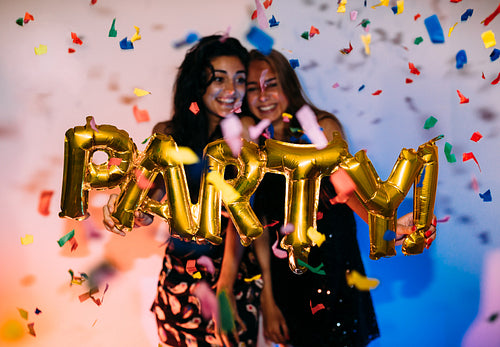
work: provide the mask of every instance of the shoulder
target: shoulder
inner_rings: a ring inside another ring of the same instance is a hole
[[[331,140],[333,136],[333,132],[339,132],[344,138],[344,134],[342,126],[339,120],[332,114],[323,111],[318,114],[318,123],[329,140]]]
[[[170,121],[165,121],[163,122],[157,123],[153,128],[152,133],[161,133],[167,135],[172,135],[174,132],[174,127],[172,122]]]

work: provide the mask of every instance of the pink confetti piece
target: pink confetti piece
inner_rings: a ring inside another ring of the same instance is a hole
[[[190,105],[189,110],[195,115],[197,115],[198,114],[200,110],[198,104],[196,102],[192,102]]]
[[[314,112],[308,105],[304,105],[297,111],[296,116],[304,132],[315,146],[319,149],[326,148],[328,141],[325,135],[321,129],[317,121],[317,118]]]
[[[224,139],[228,145],[234,157],[238,157],[240,153],[242,145],[241,135],[243,128],[240,120],[237,116],[230,112],[220,123],[220,125]]]
[[[278,258],[283,259],[287,258],[288,255],[286,251],[283,250],[278,248],[278,239],[273,243],[272,248],[273,254]]]
[[[261,73],[259,80],[260,87],[262,94],[265,90],[265,86],[266,88],[265,82],[265,78],[268,71],[268,69],[264,69]]]
[[[311,300],[310,303],[311,311],[313,315],[317,313],[319,311],[326,308],[325,307],[322,303],[317,304],[313,308]]]
[[[268,128],[270,124],[271,126],[271,121],[268,119],[264,119],[254,126],[250,126],[248,130],[250,139],[255,140],[264,132],[266,128]],[[289,119],[285,117],[287,120]]]
[[[94,131],[99,132],[99,130],[97,128],[94,117],[92,116],[90,120],[90,122],[89,122],[91,127]]]
[[[113,158],[115,157],[108,159],[108,163],[107,167],[108,169],[112,166],[119,166],[121,164],[122,160],[122,158]]]
[[[141,171],[140,169],[136,169],[135,172],[136,179],[137,185],[140,189],[148,189],[152,184],[144,175]]]
[[[475,142],[477,142],[483,137],[481,133],[476,131],[477,132],[474,132],[470,139],[471,140]]]
[[[346,171],[341,168],[333,173],[330,177],[330,181],[334,187],[337,194],[334,198],[330,199],[330,203],[333,205],[337,203],[346,203],[352,195],[355,190],[356,186],[354,182]]]
[[[467,152],[469,153],[463,153],[463,162],[467,161],[471,159],[473,159],[477,165],[479,169],[480,172],[481,170],[481,169],[477,160],[472,152]]]
[[[358,13],[358,12],[354,10],[350,12],[350,17],[351,21],[352,21],[356,20]]]
[[[323,212],[319,211],[317,213],[317,220],[321,220],[323,217]]]
[[[99,291],[100,290],[96,287],[95,287],[93,288],[92,288],[88,291],[84,293],[79,296],[79,300],[81,303],[87,300],[94,294],[98,293]]]
[[[35,337],[36,337],[36,333],[34,329],[34,322],[27,324],[28,330],[29,330],[29,334]]]
[[[333,89],[334,87],[334,89],[339,87],[340,86],[338,82],[337,82],[333,84],[332,87]]]
[[[215,272],[215,267],[211,258],[207,257],[209,256],[204,256],[199,257],[196,261],[200,266],[204,266],[209,273],[213,275]]]
[[[220,312],[219,311],[219,306],[217,298],[215,294],[211,289],[209,285],[204,281],[200,281],[192,293],[199,299],[201,307],[201,313],[204,318],[208,320],[216,316],[216,321],[219,321]]]
[[[133,113],[137,123],[146,122],[150,121],[150,119],[149,114],[147,110],[140,110],[135,104],[133,107]]]
[[[43,190],[40,195],[38,207],[38,212],[42,215],[47,217],[50,213],[49,209],[51,200],[52,197],[54,192],[47,190]]]
[[[229,36],[231,28],[231,26],[229,26],[225,32],[223,34],[219,40],[220,42],[224,43],[226,41]]]
[[[294,230],[294,225],[290,223],[288,223],[280,228],[280,234],[283,235],[287,235],[293,232]]]
[[[449,221],[450,220],[450,216],[448,215],[444,217],[445,218],[439,219],[437,221],[437,223],[445,223]]]
[[[472,183],[471,181],[472,188],[476,194],[479,194],[479,185],[477,180],[475,176],[473,174],[472,176]]]
[[[268,27],[268,22],[265,14],[263,5],[261,4],[259,0],[255,0],[256,7],[257,17],[258,24],[261,29],[264,29]]]
[[[186,263],[186,267],[185,265],[186,271],[191,276],[198,271],[196,265],[196,260],[194,259],[189,259]]]

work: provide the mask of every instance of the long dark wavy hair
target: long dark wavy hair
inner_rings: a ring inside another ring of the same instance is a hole
[[[208,134],[208,119],[207,110],[202,100],[207,88],[212,81],[208,79],[213,75],[213,68],[211,64],[211,60],[220,56],[234,56],[240,59],[246,70],[249,56],[248,52],[237,39],[229,37],[224,39],[221,35],[214,35],[201,38],[196,45],[191,48],[186,54],[185,58],[178,70],[176,81],[173,88],[173,116],[169,125],[172,127],[172,135],[177,144],[181,146],[187,146],[195,150],[202,150],[210,141],[221,137],[220,129],[215,130],[218,133]],[[192,102],[197,102],[200,112],[196,115],[189,110],[189,108]]]

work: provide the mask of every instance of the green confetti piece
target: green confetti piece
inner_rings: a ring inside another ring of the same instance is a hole
[[[414,43],[415,45],[419,45],[422,41],[423,43],[423,39],[420,35],[420,37],[415,38]]]
[[[429,129],[433,127],[434,127],[438,120],[435,117],[431,116],[425,121],[424,128],[425,129]]]
[[[145,144],[150,138],[151,137],[147,137],[141,144]]]
[[[300,259],[298,259],[298,264],[305,267],[310,270],[310,271],[319,275],[326,275],[326,272],[321,268],[325,265],[322,263],[317,267],[315,268],[304,262]]]
[[[452,145],[450,143],[446,142],[445,144],[444,151],[446,158],[449,163],[453,163],[457,161],[456,160],[455,154],[451,154]]]
[[[309,33],[308,31],[304,31],[301,35],[301,37],[307,40],[309,39]]]
[[[75,232],[74,229],[73,230],[60,238],[57,242],[59,245],[61,247],[73,237],[74,237]]]
[[[23,309],[19,308],[18,309],[18,310],[20,314],[23,319],[28,320],[28,312]]]
[[[367,19],[363,19],[361,23],[361,26],[364,28],[366,28],[371,22]]]
[[[228,297],[225,291],[218,294],[218,298],[220,314],[221,326],[221,330],[225,332],[229,332],[234,330],[235,328],[234,318],[233,314]]]
[[[115,26],[116,18],[114,18],[112,24],[112,25],[109,31],[108,37],[117,37],[117,29],[116,31]]]
[[[21,17],[16,20],[16,24],[20,25],[18,26],[23,26],[24,22],[24,19]]]

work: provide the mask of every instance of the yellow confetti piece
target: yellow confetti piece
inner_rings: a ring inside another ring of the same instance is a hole
[[[282,116],[283,117],[290,119],[294,118],[293,117],[291,114],[287,113],[283,113]]]
[[[381,0],[379,4],[372,6],[372,9],[376,9],[375,8],[380,6],[384,6],[388,7],[389,5],[389,0]]]
[[[255,281],[261,278],[261,274],[257,274],[259,275],[256,275],[250,278],[244,278],[244,281],[248,283]]]
[[[172,160],[177,163],[180,163],[188,165],[197,163],[199,162],[199,158],[194,151],[187,147],[178,147],[177,151],[176,149],[170,149],[166,151],[167,156]]]
[[[398,15],[402,13],[404,10],[404,0],[398,0],[397,3],[397,10],[396,14]]]
[[[481,35],[483,41],[486,49],[494,46],[496,45],[495,35],[492,30],[488,30],[490,31],[483,32]]]
[[[321,233],[318,232],[315,228],[311,227],[309,227],[307,231],[307,235],[319,248],[321,245],[325,240],[325,235]]]
[[[40,55],[48,53],[47,52],[47,46],[45,45],[40,44],[39,47],[35,47],[34,50],[36,55]]]
[[[361,35],[361,38],[364,45],[366,55],[370,55],[371,51],[370,53],[371,34],[369,33],[366,35]]]
[[[151,94],[151,92],[141,89],[137,88],[134,88],[134,93],[135,95],[140,97],[143,96]]]
[[[192,275],[193,278],[196,279],[201,279],[202,277],[200,272],[199,271],[193,274]]]
[[[350,287],[354,285],[358,290],[363,291],[367,291],[373,289],[374,289],[378,286],[379,282],[379,280],[372,278],[365,277],[355,270],[351,270],[346,272],[346,277],[347,283]]]
[[[346,11],[346,6],[347,0],[341,0],[339,4],[338,3],[337,13],[345,13]]]
[[[21,242],[24,246],[25,245],[33,243],[33,235],[27,234],[25,235],[27,236],[21,237]]]
[[[448,37],[450,37],[452,32],[455,28],[458,23],[457,21],[452,27],[451,26],[448,33]]]
[[[18,311],[21,316],[24,320],[28,320],[28,312],[26,310],[19,308],[18,307]]]
[[[139,34],[140,29],[136,26],[133,27],[136,29],[136,34],[135,32],[130,41],[133,42],[137,40],[140,40],[141,38],[141,36]]]
[[[206,178],[208,182],[216,187],[221,193],[223,201],[227,204],[235,201],[241,196],[231,185],[227,183],[221,175],[214,171],[208,173]]]

